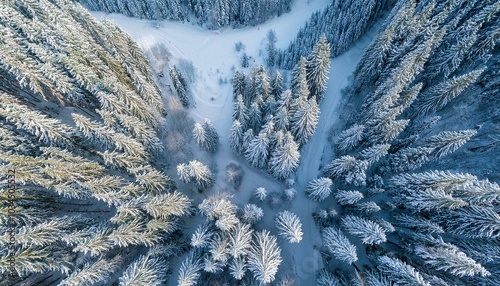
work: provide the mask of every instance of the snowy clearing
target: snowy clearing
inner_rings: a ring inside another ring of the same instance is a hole
[[[117,14],[107,14],[100,12],[91,12],[97,18],[105,18],[114,22],[125,31],[146,51],[158,44],[164,44],[171,54],[171,62],[176,63],[182,59],[189,59],[193,63],[196,72],[195,81],[191,86],[192,94],[197,106],[189,110],[195,121],[202,123],[205,118],[210,119],[220,135],[221,145],[215,159],[219,170],[214,190],[221,190],[226,186],[224,182],[224,167],[231,162],[235,162],[242,166],[245,172],[240,191],[236,192],[233,198],[234,203],[242,205],[253,199],[253,191],[258,187],[264,187],[270,192],[277,191],[281,192],[287,187],[263,171],[254,169],[242,158],[236,156],[229,148],[229,131],[231,126],[232,100],[232,91],[230,81],[235,67],[241,69],[240,60],[242,53],[235,51],[234,44],[240,40],[246,47],[245,51],[252,59],[251,64],[261,64],[263,60],[260,54],[264,49],[265,36],[271,28],[277,33],[277,48],[285,48],[295,36],[300,27],[314,11],[324,8],[330,3],[325,0],[296,2],[291,12],[258,26],[239,29],[206,30],[194,24],[169,21],[160,21],[140,20]],[[321,110],[320,120],[314,135],[301,151],[300,165],[296,173],[296,183],[294,187],[298,192],[296,198],[285,206],[273,210],[266,204],[261,206],[265,213],[263,225],[275,233],[274,216],[279,211],[287,209],[297,214],[302,221],[304,234],[303,239],[298,245],[281,242],[283,259],[293,263],[283,263],[279,273],[295,275],[299,285],[314,285],[315,272],[323,267],[319,250],[321,239],[318,229],[311,215],[318,205],[306,197],[304,190],[307,182],[318,177],[318,173],[324,152],[330,148],[327,138],[329,130],[339,120],[338,111],[342,89],[347,85],[349,77],[353,72],[360,57],[380,27],[380,21],[345,53],[332,59],[327,92],[320,106]],[[172,265],[174,276],[170,281],[170,285],[175,285],[178,265]],[[212,193],[205,192],[204,197]],[[226,79],[227,83],[218,82]],[[189,227],[196,229],[196,224]]]

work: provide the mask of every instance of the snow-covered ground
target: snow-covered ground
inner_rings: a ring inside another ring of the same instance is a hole
[[[174,64],[183,58],[192,61],[196,71],[196,79],[191,87],[196,106],[190,112],[195,121],[202,123],[205,118],[211,119],[221,138],[221,145],[215,159],[219,170],[215,192],[225,187],[224,180],[225,165],[235,161],[243,167],[245,173],[242,186],[234,195],[233,201],[240,205],[248,203],[257,187],[265,187],[269,192],[276,191],[282,192],[285,188],[284,184],[274,179],[265,172],[251,168],[244,159],[236,156],[229,149],[229,131],[231,126],[232,94],[230,81],[234,67],[239,68],[242,54],[235,51],[234,44],[241,40],[246,47],[245,51],[258,64],[262,62],[259,50],[264,52],[265,36],[271,28],[277,33],[277,48],[285,48],[312,13],[327,6],[330,0],[313,0],[311,1],[296,1],[290,13],[257,26],[238,29],[225,28],[217,31],[206,30],[194,24],[168,21],[153,21],[134,19],[119,14],[91,13],[97,18],[104,17],[111,20],[132,36],[145,51],[158,44],[164,44],[171,54],[171,60]],[[296,175],[297,179],[295,187],[299,193],[293,202],[277,210],[271,210],[267,205],[263,206],[265,213],[264,223],[266,228],[275,231],[273,223],[276,212],[287,208],[299,216],[303,224],[304,239],[297,245],[283,242],[279,244],[283,250],[282,255],[285,262],[280,268],[281,273],[288,273],[297,278],[297,285],[314,285],[315,271],[322,268],[320,255],[316,247],[321,245],[321,237],[311,215],[316,208],[316,203],[308,199],[303,192],[308,181],[318,177],[320,165],[324,152],[330,147],[327,141],[328,132],[338,119],[338,111],[341,94],[341,89],[345,87],[363,51],[374,36],[380,25],[376,25],[368,33],[354,44],[348,51],[332,60],[327,92],[321,106],[321,117],[316,132],[310,141],[302,150],[300,165]],[[172,265],[174,276],[170,281],[171,285],[175,285],[178,266]],[[227,83],[219,83],[220,79],[227,80]]]

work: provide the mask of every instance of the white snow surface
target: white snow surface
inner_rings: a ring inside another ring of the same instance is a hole
[[[205,197],[223,190],[228,185],[224,182],[225,166],[231,162],[235,162],[242,166],[245,172],[242,185],[234,194],[233,202],[241,206],[250,202],[259,205],[264,211],[264,219],[257,225],[258,229],[265,228],[277,235],[274,219],[277,212],[287,209],[298,215],[303,225],[303,240],[298,244],[290,244],[280,238],[279,243],[282,250],[283,262],[277,275],[289,275],[296,278],[296,285],[315,285],[315,272],[323,267],[319,249],[322,243],[320,233],[311,215],[316,209],[317,203],[308,199],[304,192],[307,182],[318,177],[321,162],[325,152],[330,153],[330,145],[327,140],[329,130],[339,119],[339,109],[341,98],[341,89],[345,87],[363,52],[380,27],[379,22],[346,52],[332,60],[327,90],[324,100],[320,104],[321,112],[319,122],[315,133],[307,144],[301,149],[301,158],[294,187],[297,191],[297,197],[291,202],[286,203],[281,207],[272,210],[266,203],[259,203],[253,197],[253,191],[258,187],[265,187],[269,194],[276,191],[281,193],[287,188],[284,183],[275,179],[265,172],[251,167],[243,157],[235,155],[229,148],[229,131],[231,126],[232,102],[232,88],[230,82],[233,72],[232,66],[241,69],[240,63],[242,52],[235,52],[234,44],[239,41],[243,42],[247,54],[252,57],[249,65],[263,63],[263,57],[259,55],[259,50],[264,52],[266,34],[271,28],[276,32],[278,48],[285,48],[312,13],[327,6],[330,1],[326,0],[296,1],[291,12],[257,26],[238,29],[226,28],[218,30],[207,30],[195,24],[170,21],[156,21],[135,19],[119,14],[108,14],[101,12],[91,12],[98,19],[105,18],[114,22],[134,39],[143,50],[147,51],[156,44],[164,44],[171,54],[171,63],[176,63],[181,59],[191,60],[196,70],[196,80],[191,85],[192,94],[197,106],[189,111],[196,122],[203,123],[205,118],[210,119],[220,136],[221,146],[215,156],[218,173],[215,187],[199,196]],[[181,259],[175,259],[170,266],[173,272],[168,285],[176,285],[178,271]],[[189,224],[187,234],[198,226]],[[228,79],[226,84],[219,84],[219,78]]]

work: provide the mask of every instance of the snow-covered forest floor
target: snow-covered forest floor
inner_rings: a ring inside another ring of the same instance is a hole
[[[244,169],[244,175],[241,187],[234,194],[232,201],[239,205],[254,202],[253,191],[258,187],[264,187],[269,193],[276,192],[281,193],[288,187],[265,172],[253,168],[241,157],[234,154],[229,147],[229,132],[232,122],[231,115],[233,106],[231,80],[235,68],[241,69],[241,52],[235,51],[235,43],[241,41],[245,46],[245,51],[251,58],[249,66],[263,64],[267,32],[271,29],[275,31],[277,38],[276,48],[285,48],[293,38],[298,30],[314,11],[326,7],[330,1],[322,0],[296,1],[291,12],[260,25],[239,29],[225,28],[217,31],[207,30],[194,24],[186,22],[140,20],[119,14],[91,13],[98,19],[105,18],[114,22],[134,39],[147,54],[153,48],[163,44],[169,52],[169,65],[173,66],[183,60],[191,60],[195,72],[194,81],[190,84],[191,92],[196,105],[188,111],[195,121],[201,123],[207,118],[212,122],[220,137],[220,147],[214,158],[218,171],[215,187],[199,196],[203,198],[193,198],[197,203],[207,196],[223,191],[228,185],[224,182],[225,166],[234,161]],[[297,214],[300,218],[303,225],[304,239],[298,244],[280,243],[284,262],[280,267],[281,274],[289,273],[296,277],[298,285],[313,285],[316,271],[322,268],[320,254],[318,249],[321,245],[321,235],[311,215],[316,209],[317,203],[307,198],[304,192],[307,182],[318,177],[320,168],[330,157],[331,150],[328,138],[331,128],[338,123],[342,89],[347,86],[350,77],[363,52],[380,28],[382,20],[375,25],[345,53],[332,59],[327,92],[320,106],[321,113],[315,134],[307,144],[302,148],[300,164],[295,176],[296,180],[294,187],[297,191],[296,199],[272,210],[267,204],[258,205],[264,209],[264,219],[257,227],[275,231],[273,220],[277,212],[287,209]],[[176,285],[176,277],[181,258],[172,260],[173,277],[169,280],[171,285]],[[187,236],[196,228],[197,223],[189,223],[185,232]]]

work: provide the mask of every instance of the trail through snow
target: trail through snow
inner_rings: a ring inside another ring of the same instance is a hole
[[[235,51],[234,44],[241,40],[246,47],[245,52],[258,64],[264,62],[260,54],[264,49],[266,33],[271,29],[275,31],[278,39],[277,47],[285,48],[312,13],[327,6],[330,1],[326,0],[296,1],[291,12],[255,27],[247,27],[240,29],[227,28],[216,31],[207,30],[195,25],[170,21],[152,21],[135,19],[118,14],[107,14],[100,12],[91,12],[97,18],[104,17],[113,21],[126,32],[146,51],[158,44],[164,44],[171,54],[171,61],[175,64],[181,59],[191,60],[196,70],[196,79],[191,88],[197,106],[189,111],[195,120],[202,123],[205,118],[211,119],[221,138],[221,146],[215,158],[219,171],[213,193],[224,189],[225,166],[231,162],[236,162],[243,167],[245,173],[242,186],[233,196],[234,203],[242,205],[250,202],[254,204],[253,191],[258,187],[264,187],[270,192],[277,191],[281,192],[287,187],[263,171],[252,168],[244,159],[233,154],[229,147],[229,131],[231,126],[232,102],[232,91],[230,82],[233,72],[233,67],[240,67],[241,53]],[[315,285],[315,272],[323,267],[319,250],[321,244],[321,237],[311,215],[316,210],[317,204],[306,197],[304,191],[307,182],[318,177],[320,165],[325,150],[330,147],[327,139],[330,128],[339,120],[339,104],[341,100],[341,91],[347,84],[350,76],[363,52],[380,27],[380,22],[369,31],[346,52],[331,61],[330,77],[326,94],[321,104],[320,120],[314,135],[301,151],[300,165],[296,173],[297,180],[294,187],[297,191],[297,196],[292,202],[273,210],[267,205],[260,205],[264,210],[265,216],[262,223],[258,224],[257,228],[267,228],[276,234],[273,222],[276,212],[288,209],[299,216],[303,224],[304,239],[298,244],[291,244],[281,241],[283,262],[277,277],[281,274],[296,276],[297,285]],[[176,277],[181,259],[177,259],[172,262],[173,276],[168,285],[176,285]],[[192,231],[196,226],[187,226]],[[220,80],[229,82],[220,84]],[[210,192],[202,195],[209,196]]]

